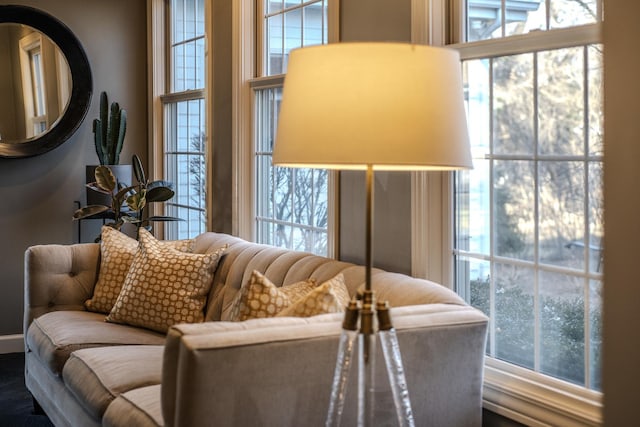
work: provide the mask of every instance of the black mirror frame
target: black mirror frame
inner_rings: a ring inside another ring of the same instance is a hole
[[[29,157],[43,154],[57,147],[66,141],[78,128],[83,121],[89,109],[93,86],[90,65],[82,46],[79,41],[69,28],[56,18],[40,10],[25,6],[8,5],[4,6],[0,5],[0,23],[13,23],[29,25],[47,35],[60,49],[66,58],[71,73],[72,89],[68,105],[63,115],[54,126],[42,135],[20,142],[12,142],[0,141],[0,157],[11,158]]]

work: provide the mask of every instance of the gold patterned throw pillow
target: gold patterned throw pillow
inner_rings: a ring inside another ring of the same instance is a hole
[[[249,280],[242,286],[235,298],[230,311],[230,321],[241,321],[254,318],[272,317],[291,303],[290,297],[282,291],[267,278],[259,272],[254,270],[251,275]],[[301,286],[307,286],[307,282],[300,282],[292,285],[292,289]]]
[[[211,253],[199,254],[182,252],[162,244],[142,227],[139,232],[139,247],[126,277],[121,291],[113,308],[107,317],[107,321],[138,326],[165,333],[170,326],[179,323],[195,323],[204,321],[204,308],[211,285],[214,273],[219,261],[227,246],[222,247]]]
[[[293,303],[276,315],[279,317],[289,316],[298,317],[308,317],[320,314],[328,313],[343,312],[350,299],[348,291],[344,282],[344,275],[340,274],[318,286],[305,295],[292,302]]]
[[[105,225],[101,230],[100,254],[101,258],[97,282],[91,299],[85,301],[85,307],[90,311],[105,313],[109,313],[118,297],[125,279],[138,248],[138,241],[115,229]],[[195,243],[195,239],[184,239],[186,240],[162,241],[162,245],[167,245],[183,252],[192,252]]]
[[[292,307],[305,306],[313,306],[313,309],[295,308],[287,315],[300,317],[329,312],[342,311],[349,301],[348,291],[344,283],[344,278],[341,274],[319,286],[314,279],[299,282],[289,285],[278,287],[258,271],[253,271],[251,277],[241,288],[232,305],[230,317],[230,321],[242,321],[247,319],[280,316]],[[316,303],[311,302],[305,303],[307,298],[320,302]]]

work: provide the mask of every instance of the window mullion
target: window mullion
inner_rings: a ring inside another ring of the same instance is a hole
[[[495,130],[495,124],[494,73],[494,59],[490,57],[489,62],[489,159],[489,177],[491,184],[489,187],[489,222],[491,229],[489,238],[490,277],[489,283],[490,287],[490,313],[496,313],[496,267],[493,261],[495,254],[495,234],[492,229],[495,223],[495,203],[493,179],[495,159],[493,158],[494,152]],[[496,345],[497,335],[496,330],[497,326],[495,316],[490,316],[490,355],[497,358],[497,343]]]
[[[584,154],[583,166],[584,180],[583,186],[585,195],[583,203],[584,219],[583,230],[585,247],[583,255],[586,272],[591,272],[590,257],[591,250],[590,249],[590,192],[589,179],[590,175],[589,148],[590,129],[589,120],[589,96],[590,86],[589,59],[588,48],[586,45],[583,49],[583,133],[584,142],[583,146]],[[592,388],[592,381],[590,373],[591,359],[590,351],[591,343],[590,308],[591,303],[590,286],[590,279],[586,276],[583,282],[583,297],[584,301],[583,308],[584,317],[583,321],[584,329],[584,368],[585,388]]]
[[[542,331],[541,318],[540,271],[539,267],[540,263],[539,243],[540,243],[540,179],[540,162],[539,155],[540,151],[539,142],[539,71],[538,67],[539,63],[539,58],[537,52],[533,52],[533,143],[534,165],[534,262],[534,337],[534,371],[541,372]]]

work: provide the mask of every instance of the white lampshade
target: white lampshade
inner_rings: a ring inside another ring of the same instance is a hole
[[[272,163],[283,166],[340,169],[365,169],[370,165],[376,170],[438,170],[472,168],[463,97],[460,60],[457,52],[449,49],[398,43],[339,43],[298,49],[291,52],[284,87]]]

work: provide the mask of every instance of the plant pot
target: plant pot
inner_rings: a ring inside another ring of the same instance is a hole
[[[107,165],[114,175],[118,183],[127,186],[131,185],[132,181],[132,165],[128,164],[124,165]],[[100,205],[111,206],[111,195],[101,193],[93,190],[87,187],[86,192],[87,205]],[[86,183],[95,182],[95,170],[99,165],[86,165]]]

